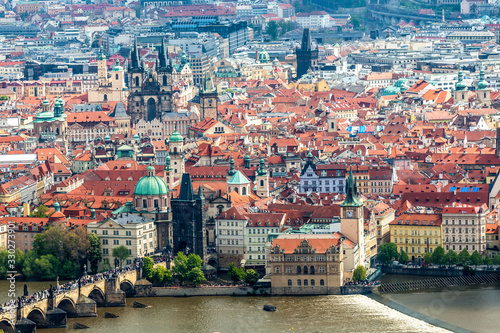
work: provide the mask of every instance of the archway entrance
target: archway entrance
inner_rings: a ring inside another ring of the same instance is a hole
[[[156,102],[154,98],[150,98],[147,102],[147,121],[151,121],[155,119],[156,117]]]

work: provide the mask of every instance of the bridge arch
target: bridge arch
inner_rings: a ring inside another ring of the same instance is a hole
[[[68,317],[74,317],[76,314],[76,306],[73,300],[69,298],[65,297],[59,302],[60,303],[56,306],[60,309],[66,312]]]
[[[105,304],[105,296],[103,292],[100,288],[96,287],[89,293],[88,297],[96,302],[97,306],[104,306]]]
[[[0,330],[3,330],[3,332],[8,333],[14,333],[15,331],[15,329],[11,322],[9,320],[3,319],[5,320],[0,321]]]
[[[28,315],[27,318],[35,323],[37,328],[43,328],[47,326],[46,317],[44,311],[40,309],[35,307],[31,311]]]
[[[136,293],[135,288],[133,283],[127,279],[124,280],[120,282],[120,290],[122,290],[126,295],[128,297],[132,296]]]

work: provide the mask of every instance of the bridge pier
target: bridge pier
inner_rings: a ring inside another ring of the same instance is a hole
[[[26,318],[22,318],[22,319],[16,321],[15,328],[15,332],[18,333],[35,333],[36,331],[36,323]],[[8,333],[10,332],[6,331],[4,332]]]
[[[46,319],[47,327],[50,328],[66,328],[67,326],[67,321],[66,323],[67,316],[66,312],[58,308],[53,308],[55,309],[49,310],[47,311],[46,315]]]
[[[68,317],[96,317],[97,315],[97,303],[93,300],[83,295],[79,295],[78,300],[75,307],[75,313],[70,316],[68,313]]]
[[[152,292],[152,283],[145,279],[142,279],[137,281],[136,280],[134,294],[136,296],[142,297],[146,297],[151,296]]]
[[[113,278],[105,281],[105,302],[104,306],[110,307],[119,306],[126,306],[126,293],[121,290],[117,284],[117,279]]]

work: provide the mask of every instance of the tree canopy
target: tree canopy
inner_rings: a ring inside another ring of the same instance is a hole
[[[409,260],[409,258],[406,252],[404,250],[402,251],[401,252],[401,253],[399,257],[399,260],[398,261],[403,264],[406,264]]]
[[[120,266],[122,266],[122,262],[126,260],[129,256],[129,251],[126,246],[122,245],[119,246],[113,249],[112,253],[113,257],[118,259],[120,262]]]
[[[437,246],[439,247],[435,248],[432,254],[432,263],[439,265],[443,263],[445,258],[445,251],[443,247],[441,246]]]
[[[366,280],[367,274],[365,267],[358,265],[355,269],[353,273],[353,280],[356,281],[362,281]]]
[[[381,262],[386,265],[390,264],[392,260],[398,258],[398,254],[397,247],[395,243],[384,243],[378,247],[378,250],[377,259]]]

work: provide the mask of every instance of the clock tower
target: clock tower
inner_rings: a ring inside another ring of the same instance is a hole
[[[354,243],[358,245],[358,258],[354,261],[357,261],[359,265],[365,266],[365,259],[366,253],[364,235],[364,227],[363,204],[362,200],[357,196],[357,187],[352,172],[352,167],[346,184],[346,197],[344,201],[340,206],[341,216],[341,233]]]

